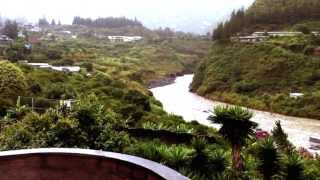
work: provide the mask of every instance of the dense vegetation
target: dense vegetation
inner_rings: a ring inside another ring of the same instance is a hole
[[[100,18],[92,20],[91,18],[82,18],[78,16],[75,16],[73,20],[73,25],[82,25],[90,27],[107,28],[116,28],[130,26],[142,26],[142,23],[137,20],[138,19],[132,20],[128,19],[124,17],[118,18],[111,17],[105,18]]]
[[[320,15],[319,11],[320,7],[320,2],[317,0],[256,0],[251,7],[247,10],[241,9],[232,13],[230,20],[219,24],[213,33],[213,39],[224,39],[229,37],[238,33],[246,34],[255,31],[264,31],[279,30],[303,21],[311,21],[320,19]]]
[[[273,38],[265,42],[257,44],[240,44],[236,43],[230,44],[216,44],[212,46],[211,53],[199,67],[192,84],[192,90],[204,96],[235,104],[246,106],[259,109],[298,116],[311,117],[320,119],[319,109],[320,109],[319,74],[320,65],[319,57],[309,54],[309,49],[320,45],[319,37],[309,35],[294,37]],[[296,99],[289,97],[289,93],[300,92],[306,96]]]
[[[77,39],[42,41],[38,44],[34,44],[31,49],[26,47],[23,39],[19,38],[12,44],[0,48],[1,59],[0,64],[0,150],[9,150],[27,148],[58,147],[85,148],[105,150],[135,155],[159,162],[170,167],[195,180],[218,179],[312,179],[317,179],[320,175],[320,157],[314,157],[304,150],[299,151],[289,142],[278,121],[271,136],[265,139],[257,139],[254,134],[255,123],[250,120],[252,115],[249,111],[238,107],[217,107],[208,119],[223,126],[220,130],[201,125],[195,121],[187,123],[182,117],[166,113],[163,109],[161,103],[155,99],[147,88],[151,84],[188,72],[193,72],[196,64],[205,56],[209,42],[193,37],[179,36],[168,29],[156,31],[147,30],[143,28],[132,28],[117,27],[116,29],[100,28],[98,32],[91,29],[92,25],[56,26],[54,21],[50,24],[42,18],[43,35],[49,32],[71,30],[79,35]],[[294,67],[293,77],[300,72],[294,62],[309,59],[305,64],[299,62],[302,71],[308,71],[311,84],[304,84],[301,90],[311,89],[316,90],[318,74],[313,67],[320,67],[316,57],[311,58],[309,45],[318,45],[319,42],[310,36],[305,36],[294,39],[272,39],[261,46],[225,45],[213,46],[212,51],[197,73],[193,86],[199,92],[209,93],[216,87],[231,90],[235,87],[231,84],[225,83],[225,87],[221,85],[229,78],[234,82],[236,77],[241,78],[246,76],[263,77],[256,74],[241,74],[255,68],[266,67],[265,71],[276,71],[278,75],[282,75],[278,68]],[[135,43],[111,43],[105,39],[95,36],[96,33],[106,34],[124,32],[131,34],[142,30],[145,36],[144,41]],[[59,72],[34,68],[17,62],[26,59],[32,62],[44,62],[54,65],[77,65],[81,67],[81,71],[77,73]],[[235,88],[250,95],[268,86],[257,82],[250,82],[240,79],[241,83]],[[253,66],[249,69],[242,68],[233,75],[235,69],[247,61]],[[244,54],[239,61],[233,62],[232,56],[239,55],[237,49],[242,49]],[[211,82],[211,77],[214,72],[219,86],[210,84],[209,90],[206,83]],[[252,59],[246,55],[251,55],[260,61],[256,67]],[[106,26],[108,19],[101,19],[101,27]],[[272,76],[274,82],[280,81],[276,76]],[[271,69],[263,60],[272,64]],[[289,59],[293,59],[291,63],[284,63]],[[225,57],[226,63],[218,58]],[[281,81],[276,87],[282,88]],[[276,56],[278,61],[271,62]],[[221,76],[217,72],[225,72]],[[317,103],[312,104],[317,108]]]
[[[143,87],[132,86],[130,81],[117,80],[103,72],[94,72],[89,78],[84,72],[76,74],[55,73],[43,70],[36,70],[26,66],[19,66],[3,61],[0,69],[15,69],[12,76],[21,76],[25,78],[15,84],[24,84],[25,93],[23,97],[17,98],[16,105],[8,108],[0,121],[1,128],[0,139],[0,146],[1,150],[48,147],[68,147],[87,148],[126,153],[157,161],[177,170],[193,179],[256,179],[272,177],[279,177],[285,179],[292,179],[297,176],[297,179],[316,179],[319,175],[319,160],[313,160],[307,153],[304,159],[287,142],[286,136],[282,130],[280,124],[275,128],[272,139],[256,140],[252,133],[255,124],[250,121],[251,113],[240,108],[233,108],[223,107],[215,109],[215,113],[211,117],[212,121],[223,124],[220,134],[214,129],[200,125],[196,122],[186,123],[181,117],[170,115],[163,111],[161,103],[157,101]],[[172,140],[170,137],[154,139],[147,136],[138,136],[130,131],[134,129],[142,134],[146,130],[152,131],[155,135],[161,132],[169,132],[173,135],[182,137],[188,135],[193,137],[191,141]],[[52,99],[67,99],[72,98],[77,100],[70,109]],[[34,97],[34,112],[28,102],[31,102],[25,96],[30,96]],[[275,171],[269,171],[270,167],[280,167]],[[274,155],[274,159],[270,159],[270,150]],[[239,126],[232,126],[233,122]]]
[[[215,41],[211,48],[210,53],[199,67],[191,87],[191,90],[209,98],[263,110],[298,116],[320,119],[320,103],[319,80],[318,76],[320,67],[319,62],[319,56],[314,55],[314,49],[320,46],[320,38],[310,33],[312,31],[320,31],[319,19],[320,19],[319,13],[320,3],[316,0],[283,0],[279,1],[269,0],[257,0],[247,10],[241,9],[232,13],[230,20],[220,24],[214,31],[213,38]],[[292,37],[270,37],[263,42],[259,43],[250,44],[230,42],[230,36],[237,36],[246,35],[255,31],[301,31],[303,35]],[[297,92],[305,95],[300,98],[291,98],[288,94]]]

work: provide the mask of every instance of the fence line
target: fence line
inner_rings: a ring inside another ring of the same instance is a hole
[[[69,109],[72,109],[73,104],[79,100],[69,99],[66,100],[62,99],[51,99],[39,97],[17,96],[17,103],[19,100],[20,105],[31,107],[32,111],[37,110],[45,110],[54,107],[60,106],[64,106]]]

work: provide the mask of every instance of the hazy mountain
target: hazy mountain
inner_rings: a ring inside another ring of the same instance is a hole
[[[40,2],[37,0],[22,1],[18,0],[10,0],[3,3],[0,8],[0,15],[14,18],[24,16],[30,21],[37,22],[38,18],[45,17],[50,20],[51,19],[61,20],[62,23],[71,24],[74,16],[89,17],[93,18],[115,16],[113,17],[125,16],[129,18],[137,17],[146,26],[150,28],[168,27],[187,32],[204,33],[211,29],[210,27],[215,26],[217,22],[222,20],[227,17],[233,9],[237,9],[243,7],[248,7],[254,0],[234,0],[227,2],[220,0],[191,0],[187,1],[177,0],[153,0],[155,1],[145,0],[130,1],[128,0],[106,1],[92,0],[71,0],[67,1],[63,0],[56,0],[55,3],[50,3],[45,0]]]

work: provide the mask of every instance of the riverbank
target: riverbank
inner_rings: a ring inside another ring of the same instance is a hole
[[[218,92],[204,95],[204,96],[197,92],[189,91],[203,97],[209,99],[213,101],[217,101],[229,104],[241,106],[261,111],[263,111],[271,113],[275,113],[287,116],[305,118],[313,119],[318,120],[320,121],[320,115],[312,113],[312,114],[307,113],[305,109],[303,110],[298,109],[296,110],[291,110],[279,108],[273,108],[269,106],[268,106],[261,100],[259,100],[259,97],[249,98],[251,97],[241,95],[234,93],[222,92]],[[293,102],[294,101],[299,101],[299,99],[291,98]],[[319,112],[320,114],[320,109]]]
[[[211,47],[209,54],[200,64],[195,74],[191,87],[192,91],[202,96],[212,99],[253,108],[263,110],[279,113],[292,116],[304,117],[316,119],[320,119],[320,113],[319,68],[320,62],[318,57],[305,54],[303,49],[292,50],[285,45],[291,44],[293,40],[299,42],[304,42],[309,45],[312,39],[308,36],[301,36],[293,39],[289,38],[281,38],[273,39],[264,43],[260,43],[252,45],[235,43],[227,44],[216,44]],[[289,97],[291,93],[302,93],[303,96],[296,98]]]
[[[188,71],[181,71],[183,72],[179,72],[174,74],[170,74],[162,78],[149,81],[148,86],[149,89],[160,87],[172,84],[175,82],[176,78],[182,76],[186,74],[192,74],[192,72]]]
[[[173,84],[168,85],[161,87],[150,89],[156,99],[162,102],[164,108],[167,112],[182,116],[186,121],[191,121],[195,120],[202,124],[213,127],[219,128],[219,124],[213,124],[206,119],[210,115],[208,112],[217,106],[222,105],[228,105],[222,102],[213,101],[200,96],[189,91],[189,86],[192,80],[193,75],[184,75],[186,76],[177,77]],[[258,110],[250,109],[254,115],[252,120],[258,123],[260,128],[270,132],[274,126],[275,121],[280,120],[283,128],[288,135],[289,140],[297,147],[303,147],[313,152],[310,148],[309,137],[320,137],[320,121],[312,119],[302,118],[286,116]]]

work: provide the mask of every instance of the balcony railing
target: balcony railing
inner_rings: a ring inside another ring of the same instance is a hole
[[[80,180],[161,180],[165,179],[172,180],[187,180],[189,179],[172,169],[155,162],[134,156],[117,153],[94,150],[63,148],[49,148],[45,149],[31,149],[7,151],[0,152],[0,179],[3,180]]]

